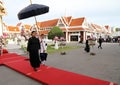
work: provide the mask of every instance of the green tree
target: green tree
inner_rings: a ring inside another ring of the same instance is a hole
[[[116,32],[120,31],[120,28],[116,28]]]
[[[48,39],[54,39],[55,36],[59,37],[59,38],[64,36],[64,34],[61,29],[57,26],[56,26],[52,28],[48,34]]]

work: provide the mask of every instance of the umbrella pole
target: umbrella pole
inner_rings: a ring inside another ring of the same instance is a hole
[[[30,4],[32,4],[32,0],[30,0]]]
[[[37,22],[36,16],[34,16],[35,22],[37,27],[36,28],[37,33],[39,34],[39,28]],[[32,4],[32,0],[30,0],[30,4]]]
[[[39,35],[39,27],[38,26],[36,17],[34,15],[34,17],[36,24],[36,30],[38,33]]]

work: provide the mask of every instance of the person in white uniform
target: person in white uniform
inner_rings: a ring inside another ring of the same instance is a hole
[[[40,48],[41,46],[40,50],[40,54],[41,64],[45,65],[45,61],[47,60],[47,54],[48,56],[47,51],[47,44],[44,38],[45,36],[46,35],[42,34],[40,36]]]

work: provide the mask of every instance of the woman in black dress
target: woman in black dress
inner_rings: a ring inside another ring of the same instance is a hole
[[[32,37],[30,39],[29,37],[28,43],[27,50],[29,54],[30,58],[30,63],[34,70],[35,70],[36,72],[38,67],[39,69],[40,65],[39,55],[40,43],[38,38],[36,38],[37,32],[36,31],[32,31],[32,34],[31,32]]]
[[[90,52],[90,48],[88,39],[87,39],[85,44],[86,46],[85,45],[85,50],[88,54]]]

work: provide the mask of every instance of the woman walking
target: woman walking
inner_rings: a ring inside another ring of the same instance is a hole
[[[30,63],[34,70],[35,71],[37,71],[37,68],[41,67],[40,66],[39,53],[40,45],[39,40],[40,39],[36,38],[37,32],[36,31],[32,31],[31,36],[33,37],[29,38],[28,43],[27,50],[29,54],[30,59]]]
[[[89,41],[88,40],[90,39],[87,39],[85,44],[86,46],[85,45],[85,50],[88,54],[90,51]]]

